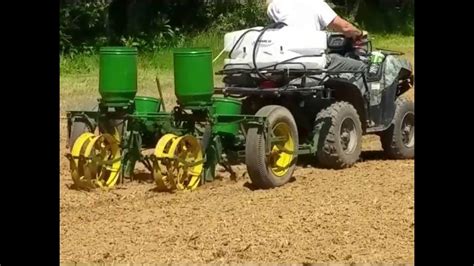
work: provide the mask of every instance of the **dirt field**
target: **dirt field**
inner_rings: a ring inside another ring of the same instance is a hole
[[[68,188],[72,183],[68,171],[68,164],[65,158],[66,132],[65,121],[61,119],[60,222],[60,259],[62,263],[83,262],[186,263],[191,262],[202,263],[261,262],[288,263],[319,262],[363,263],[368,262],[413,263],[414,255],[414,161],[383,161],[380,144],[377,137],[364,138],[363,160],[351,169],[337,171],[303,167],[296,169],[294,182],[273,190],[252,190],[244,166],[236,167],[240,178],[235,182],[226,178],[204,186],[193,192],[179,192],[175,194],[153,192],[154,184],[146,181],[130,183],[108,193],[99,191],[91,192],[76,191]]]
[[[66,122],[61,119],[60,212],[60,262],[65,263],[83,262],[88,263],[98,262],[169,263],[227,263],[258,262],[281,263],[320,263],[327,262],[350,263],[414,263],[414,160],[396,161],[383,160],[379,138],[370,136],[364,139],[362,161],[350,169],[337,171],[306,167],[296,169],[294,182],[273,190],[252,190],[245,172],[245,166],[235,167],[240,176],[236,182],[229,180],[224,173],[223,180],[208,184],[193,192],[179,192],[175,194],[153,192],[154,184],[146,181],[129,183],[109,193],[99,191],[91,192],[76,191],[68,188],[72,183],[68,170],[68,164],[64,156],[66,152]],[[98,72],[85,75],[61,76],[61,110],[84,109],[97,97]],[[140,69],[138,82],[140,95],[157,96],[154,81],[155,71],[147,71]],[[413,64],[413,44],[390,40],[379,45],[385,48],[405,51]],[[161,75],[167,106],[173,106],[171,75]],[[413,90],[408,93],[409,98],[414,98]]]

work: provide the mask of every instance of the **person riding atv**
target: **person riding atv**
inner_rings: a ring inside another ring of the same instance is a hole
[[[267,15],[274,23],[284,23],[288,26],[310,29],[316,31],[322,31],[327,29],[344,34],[345,37],[353,40],[356,46],[362,42],[367,37],[367,33],[357,28],[353,25],[336,14],[336,13],[327,3],[322,0],[267,0]],[[354,59],[342,56],[338,54],[329,54],[327,57],[327,64],[326,69],[330,71],[366,71],[367,65],[359,60]]]

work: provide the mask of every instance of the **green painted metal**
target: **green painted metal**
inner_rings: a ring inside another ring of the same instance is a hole
[[[141,96],[136,96],[135,99],[135,114],[151,114],[155,113],[160,112],[161,102],[161,100],[157,98]]]
[[[212,61],[212,51],[207,48],[184,48],[174,50],[174,76],[175,94],[179,103],[183,106],[210,105],[214,87]]]
[[[242,103],[237,100],[226,98],[218,98],[216,97],[212,99],[213,101],[213,107],[215,115],[241,115],[241,109]],[[238,134],[239,128],[239,122],[220,122],[213,126],[213,132],[218,134],[229,135],[234,136]]]
[[[137,92],[137,48],[121,47],[104,47],[100,49],[100,63],[99,86],[99,91],[103,102],[108,103],[115,103],[128,102],[134,99]]]
[[[211,182],[215,180],[216,174],[215,176],[217,165],[222,157],[223,149],[222,150],[221,138],[218,136],[214,136],[210,141],[208,148],[207,146],[206,155],[206,161],[204,164],[204,176],[203,181],[207,182]]]

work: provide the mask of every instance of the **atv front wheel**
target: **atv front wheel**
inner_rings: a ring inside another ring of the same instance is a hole
[[[385,156],[391,159],[414,159],[415,124],[414,103],[406,99],[398,98],[396,102],[396,109],[392,125],[385,131],[381,135],[381,141]]]

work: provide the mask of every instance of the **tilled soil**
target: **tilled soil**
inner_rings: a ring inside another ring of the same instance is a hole
[[[364,150],[361,162],[349,169],[336,171],[301,166],[296,170],[293,182],[279,188],[268,190],[254,190],[245,172],[245,166],[235,166],[239,178],[232,182],[224,172],[223,179],[206,185],[193,192],[161,193],[154,191],[154,183],[146,180],[147,174],[138,175],[144,179],[123,185],[110,192],[95,191],[91,192],[78,191],[68,188],[72,183],[68,171],[68,163],[64,157],[66,141],[65,123],[61,120],[60,210],[61,262],[75,262],[194,263],[263,262],[280,263],[329,262],[353,263],[378,262],[413,263],[414,253],[414,160],[398,161],[384,160],[378,137],[369,136],[364,139]]]

